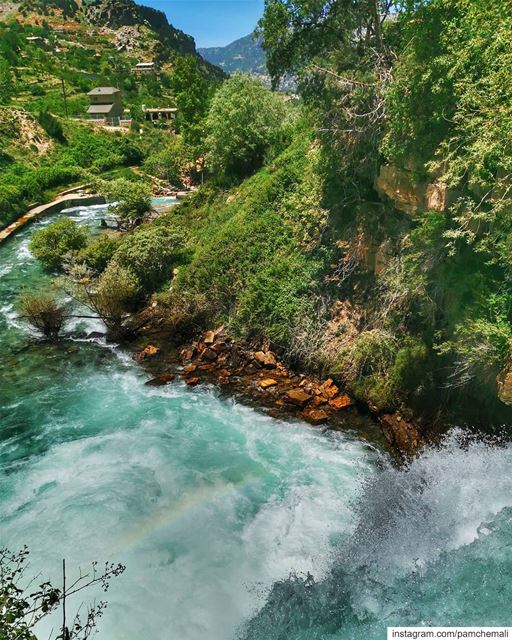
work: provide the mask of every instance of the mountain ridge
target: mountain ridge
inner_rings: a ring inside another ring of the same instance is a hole
[[[198,48],[198,53],[207,61],[219,67],[229,74],[233,73],[238,71],[261,77],[268,76],[265,59],[265,53],[254,33],[242,37],[223,47],[216,47]]]

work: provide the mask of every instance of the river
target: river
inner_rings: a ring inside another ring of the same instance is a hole
[[[100,326],[93,324],[69,326],[67,339],[58,345],[43,344],[16,315],[15,298],[21,289],[49,281],[28,250],[29,235],[55,218],[49,217],[30,225],[0,246],[0,546],[30,547],[32,572],[58,580],[61,560],[65,556],[70,574],[94,560],[122,562],[127,568],[108,591],[109,606],[99,624],[100,640],[160,639],[179,640],[299,640],[384,638],[387,624],[459,624],[512,625],[512,446],[492,447],[454,431],[440,450],[429,450],[406,470],[395,469],[385,455],[350,433],[324,432],[301,423],[279,421],[223,398],[210,388],[190,389],[180,382],[157,388],[145,386],[147,375],[119,348],[79,337]],[[101,206],[72,210],[67,215],[96,227]],[[46,638],[56,620],[45,621],[38,630],[39,639]]]

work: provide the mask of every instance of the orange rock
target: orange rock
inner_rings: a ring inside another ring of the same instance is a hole
[[[231,372],[225,369],[222,369],[217,372],[217,375],[222,378],[227,378],[231,376]]]
[[[320,390],[323,395],[329,399],[333,399],[338,393],[339,389],[331,378],[330,378],[321,385]]]
[[[255,361],[261,366],[267,368],[275,368],[277,364],[276,358],[272,352],[268,352],[258,351],[253,354]]]
[[[160,349],[157,347],[153,345],[148,345],[143,351],[146,355],[146,357],[151,357],[159,353]]]
[[[197,368],[197,365],[194,364],[190,364],[185,367],[184,367],[183,371],[185,374],[189,374],[195,372]]]
[[[187,385],[191,386],[195,386],[200,383],[200,378],[198,377],[189,377],[191,378],[187,378],[186,381]]]
[[[215,335],[213,331],[207,331],[204,335],[203,341],[205,345],[211,345],[214,343],[215,339]]]
[[[302,414],[305,420],[312,424],[316,425],[324,423],[328,421],[329,417],[328,413],[324,410],[320,409],[306,409]]]
[[[299,387],[290,390],[286,392],[285,396],[285,400],[290,403],[300,407],[303,407],[311,400],[312,396],[306,393]]]
[[[158,380],[165,384],[174,380],[176,376],[176,374],[172,373],[167,373],[160,375],[158,378]]]
[[[180,353],[180,358],[182,362],[190,361],[194,356],[195,354],[195,350],[193,349],[183,349]]]
[[[330,400],[329,401],[329,405],[337,411],[341,409],[353,405],[352,399],[347,396],[339,396],[335,398]]]
[[[328,401],[324,396],[320,395],[315,395],[312,400],[312,404],[314,407],[318,407],[327,403]]]
[[[215,368],[215,364],[211,363],[206,363],[208,364],[202,364],[198,366],[198,369],[201,371],[211,371]]]
[[[278,383],[277,382],[276,380],[269,378],[265,378],[267,379],[262,379],[259,383],[259,387],[263,388],[261,389],[266,389],[274,386]]]

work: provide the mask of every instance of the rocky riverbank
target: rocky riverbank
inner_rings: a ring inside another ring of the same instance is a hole
[[[352,398],[331,378],[325,380],[293,371],[283,363],[267,344],[250,344],[234,340],[223,327],[203,333],[196,339],[177,348],[170,346],[165,339],[160,339],[157,331],[152,335],[151,342],[133,354],[133,359],[141,363],[152,377],[147,384],[153,386],[165,385],[179,378],[191,387],[203,384],[211,385],[247,404],[261,408],[275,417],[288,418],[293,417],[307,422],[316,427],[355,430],[365,439],[387,447],[402,459],[407,459],[419,451],[428,442],[421,426],[399,412],[378,414],[359,404]]]

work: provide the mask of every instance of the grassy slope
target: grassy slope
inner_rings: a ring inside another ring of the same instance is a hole
[[[180,269],[169,303],[176,297],[206,295],[215,320],[228,322],[233,330],[243,337],[266,336],[278,347],[291,349],[293,341],[294,327],[303,315],[314,314],[313,302],[326,266],[326,252],[320,245],[321,232],[326,223],[325,214],[320,205],[321,197],[317,173],[318,151],[308,135],[302,134],[276,160],[234,189],[225,191],[208,186],[172,213],[155,223],[182,227],[188,237],[188,261]]]

